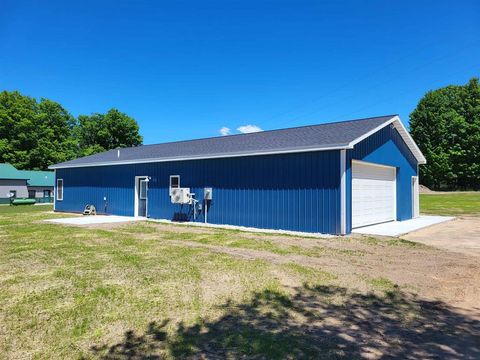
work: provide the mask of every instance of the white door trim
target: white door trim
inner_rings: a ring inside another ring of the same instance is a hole
[[[138,214],[138,204],[139,190],[138,186],[140,178],[141,179],[146,179],[149,177],[147,176],[135,176],[134,195],[134,217],[139,217]],[[146,209],[146,214],[148,217],[148,190],[147,190]]]

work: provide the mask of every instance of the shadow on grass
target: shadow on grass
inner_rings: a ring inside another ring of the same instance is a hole
[[[251,300],[243,304],[227,303],[223,305],[224,316],[214,321],[206,321],[190,326],[180,323],[174,332],[166,332],[167,321],[150,323],[143,335],[127,332],[123,341],[114,345],[105,344],[91,348],[94,355],[106,359],[161,359],[166,353],[175,358],[311,358],[320,359],[381,358],[416,359],[420,358],[459,359],[480,359],[480,323],[457,312],[444,303],[422,300],[398,291],[390,292],[383,296],[371,294],[350,294],[346,289],[333,286],[323,286],[311,287],[305,286],[289,296],[277,292],[267,291],[255,294]]]

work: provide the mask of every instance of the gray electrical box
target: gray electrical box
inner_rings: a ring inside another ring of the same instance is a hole
[[[208,188],[204,188],[204,200],[212,200],[212,196],[213,196],[212,192],[213,192],[211,187],[206,187]]]

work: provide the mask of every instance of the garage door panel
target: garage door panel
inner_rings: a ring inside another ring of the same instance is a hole
[[[396,203],[395,199],[396,195],[396,175],[395,168],[379,166],[367,163],[353,162],[352,165],[352,227],[357,227],[394,220],[396,212]]]

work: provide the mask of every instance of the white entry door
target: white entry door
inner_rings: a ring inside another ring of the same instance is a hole
[[[352,161],[352,228],[390,221],[396,220],[396,168],[393,167],[358,161]]]
[[[418,176],[412,176],[412,217],[415,218],[419,216],[419,187]]]
[[[135,186],[134,217],[147,217],[148,209],[148,188],[149,178],[146,176],[135,176]]]

